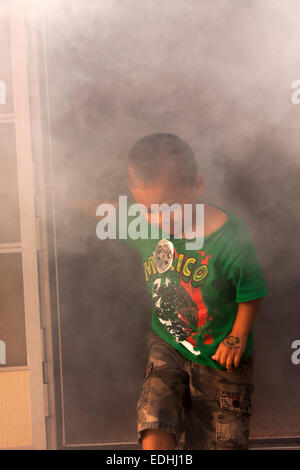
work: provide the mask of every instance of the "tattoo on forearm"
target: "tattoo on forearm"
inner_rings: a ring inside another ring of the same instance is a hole
[[[223,341],[223,344],[231,349],[238,349],[240,347],[239,342],[240,341],[239,338],[232,335],[228,335]]]

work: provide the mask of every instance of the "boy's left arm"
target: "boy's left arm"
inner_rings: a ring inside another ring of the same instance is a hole
[[[231,332],[219,345],[215,355],[211,357],[229,370],[231,370],[233,366],[238,367],[241,358],[246,347],[247,339],[253,324],[255,316],[262,298],[258,298],[247,302],[239,303],[236,319]]]

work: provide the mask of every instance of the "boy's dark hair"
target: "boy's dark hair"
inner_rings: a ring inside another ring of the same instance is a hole
[[[184,140],[173,134],[167,133],[155,133],[140,138],[133,146],[128,155],[128,168],[134,172],[134,182],[131,178],[130,184],[134,186],[141,184],[149,184],[159,182],[171,182],[185,184],[194,184],[197,171],[197,165],[194,154],[190,146]]]

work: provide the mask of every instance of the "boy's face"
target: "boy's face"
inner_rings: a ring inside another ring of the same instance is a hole
[[[150,223],[157,225],[162,229],[162,210],[154,216],[153,211],[151,216],[151,204],[168,204],[169,207],[176,203],[180,206],[181,210],[170,212],[170,233],[174,234],[176,220],[181,219],[183,228],[184,220],[183,221],[184,212],[184,204],[193,204],[193,208],[197,201],[197,196],[203,191],[204,179],[201,175],[197,175],[196,181],[194,185],[186,185],[175,183],[165,182],[161,181],[150,185],[141,184],[136,184],[134,177],[134,173],[129,171],[129,184],[130,190],[134,198],[137,203],[146,206],[148,212],[145,215]]]

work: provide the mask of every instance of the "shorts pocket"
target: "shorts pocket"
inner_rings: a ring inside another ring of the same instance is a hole
[[[146,367],[144,374],[144,379],[141,393],[137,403],[137,407],[138,409],[145,408],[147,405],[149,400],[149,396],[151,379],[153,374],[154,362],[149,362]]]
[[[230,448],[248,448],[249,430],[249,423],[252,410],[251,403],[251,397],[250,393],[219,391],[218,394],[219,406],[216,430],[216,439],[218,443]]]

